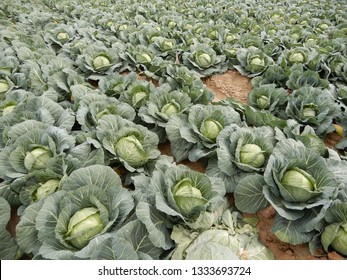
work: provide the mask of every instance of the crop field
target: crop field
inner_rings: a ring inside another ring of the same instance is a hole
[[[347,5],[346,0],[148,0],[144,1],[126,0],[1,0],[0,11],[0,260],[226,260],[341,260],[347,258]]]

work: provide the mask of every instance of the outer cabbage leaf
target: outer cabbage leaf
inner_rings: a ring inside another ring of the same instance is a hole
[[[250,260],[273,259],[274,257],[270,251],[265,246],[259,242],[256,230],[244,220],[240,219],[240,213],[227,209],[221,215],[219,223],[217,223],[211,228],[204,231],[193,231],[179,225],[174,226],[171,236],[177,245],[171,255],[172,260],[231,260]]]
[[[16,241],[14,237],[7,231],[6,227],[11,217],[11,209],[9,203],[2,197],[0,197],[0,209],[2,214],[0,220],[0,237],[1,235],[0,242],[0,259],[3,260],[9,260],[17,259],[22,255],[20,255],[18,246]]]

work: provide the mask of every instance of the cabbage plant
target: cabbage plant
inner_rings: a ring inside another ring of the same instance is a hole
[[[127,103],[137,110],[142,106],[144,106],[147,102],[151,94],[151,92],[155,91],[155,87],[151,82],[144,80],[136,80],[128,86],[126,90],[122,92],[119,98],[120,101]]]
[[[314,129],[317,135],[323,135],[334,130],[332,123],[334,119],[340,115],[340,111],[337,105],[333,96],[326,90],[309,86],[310,87],[303,87],[297,90],[293,91],[293,93],[289,95],[288,99],[288,103],[285,111],[289,117],[294,119],[298,121],[299,123],[312,126]]]
[[[190,98],[193,104],[207,104],[211,101],[213,97],[213,93],[207,89],[201,80],[198,74],[196,74],[193,70],[189,70],[186,66],[178,64],[169,64],[166,68],[166,75],[160,79],[161,84],[167,83],[171,86],[172,90],[178,90],[182,91],[187,94]]]
[[[160,142],[165,142],[166,138],[165,128],[169,119],[173,116],[177,114],[183,113],[188,110],[191,105],[191,100],[189,96],[185,93],[181,91],[176,90],[172,90],[168,84],[164,84],[152,92],[146,105],[140,108],[138,114],[145,124],[147,124],[149,127],[154,126],[152,130],[156,131],[160,139]]]
[[[324,228],[321,235],[321,242],[325,251],[333,250],[346,257],[347,257],[347,206],[346,202],[337,201],[332,204],[326,212],[325,217],[328,224]]]
[[[12,90],[22,89],[26,89],[28,83],[25,74],[21,73],[5,74],[1,74],[1,71],[0,74],[0,101],[5,100],[9,92]]]
[[[339,184],[335,172],[330,169],[327,162],[317,152],[310,148],[305,147],[303,143],[290,139],[279,141],[276,145],[265,169],[264,176],[258,175],[243,178],[237,185],[234,193],[236,206],[242,211],[250,211],[254,213],[265,207],[269,203],[273,206],[277,213],[272,227],[272,231],[281,241],[293,244],[300,244],[308,242],[312,239],[316,232],[321,229],[325,211],[329,206],[333,200],[337,187]]]
[[[154,47],[157,51],[157,55],[161,57],[175,57],[175,53],[177,48],[176,45],[176,41],[173,39],[166,38],[161,36],[159,36],[155,38],[153,44]]]
[[[93,74],[98,80],[100,75],[107,74],[111,73],[116,70],[121,71],[123,65],[121,60],[119,56],[119,51],[116,47],[112,48],[103,47],[103,46],[92,45],[84,49],[82,53],[76,58],[76,63],[80,70],[89,75],[89,79],[94,79]]]
[[[265,110],[274,114],[278,116],[283,112],[286,106],[288,96],[288,92],[283,88],[278,88],[273,84],[266,85],[262,85],[258,87],[251,90],[248,94],[248,104],[253,107],[260,110]]]
[[[30,205],[25,209],[17,226],[17,238],[19,246],[28,253],[31,253],[33,257],[40,257],[46,259],[90,259],[93,252],[98,246],[99,242],[104,239],[103,235],[121,228],[134,205],[131,195],[127,190],[123,188],[119,177],[110,167],[99,165],[92,165],[92,166],[75,170],[65,181],[60,191],[56,192],[40,202]]]
[[[116,72],[100,78],[98,85],[100,92],[109,96],[116,97],[114,98],[119,98],[122,93],[128,88],[128,86],[136,81],[136,73],[134,72],[129,73],[131,74],[123,75]]]
[[[125,167],[130,172],[143,172],[148,171],[147,167],[150,162],[158,158],[160,154],[158,147],[159,140],[157,135],[153,132],[149,131],[149,129],[141,125],[138,125],[119,116],[115,115],[104,115],[99,120],[99,124],[96,128],[97,134],[97,138],[108,153],[111,160]]]
[[[287,87],[292,90],[296,90],[301,88],[302,87],[312,86],[313,87],[323,88],[324,89],[329,87],[329,80],[320,78],[320,74],[315,71],[311,70],[304,70],[302,64],[296,64],[291,67],[291,74],[289,75],[288,80],[286,83]]]
[[[267,165],[268,160],[276,143],[274,130],[267,126],[251,128],[249,127],[240,127],[236,125],[230,125],[223,130],[218,138],[216,153],[216,158],[210,161],[206,171],[209,176],[217,176],[218,173],[222,179],[223,177],[227,192],[232,193],[234,190],[236,185],[240,179],[253,173],[263,173]]]
[[[149,233],[149,237],[155,246],[165,249],[170,249],[174,245],[170,236],[170,232],[173,224],[181,224],[193,228],[210,228],[216,218],[213,212],[217,210],[224,202],[225,188],[221,179],[206,176],[183,165],[176,165],[168,160],[158,161],[151,177],[147,176],[143,174],[133,177],[135,189],[135,196],[138,202],[136,209],[136,214],[139,220],[145,224]]]
[[[289,68],[294,65],[297,64],[303,64],[305,68],[309,68],[309,64],[317,57],[317,51],[313,48],[303,47],[297,46],[299,47],[295,47],[288,49],[284,50],[278,59],[278,65],[279,65],[283,68]],[[315,69],[310,69],[313,70],[317,70]]]
[[[182,59],[185,66],[197,73],[200,77],[204,77],[208,76],[212,74],[221,73],[225,72],[227,69],[226,59],[225,55],[218,55],[209,45],[196,42],[190,46],[189,51],[183,53]]]
[[[197,161],[198,159],[210,156],[215,152],[217,139],[221,131],[226,127],[232,124],[236,124],[242,126],[239,114],[231,107],[220,105],[204,105],[196,104],[191,107],[187,116],[186,114],[174,115],[167,124],[166,128],[166,132],[170,141],[172,152],[175,158],[178,162],[189,158],[190,161]]]
[[[74,38],[76,36],[76,32],[74,28],[71,26],[64,24],[60,24],[52,25],[54,24],[49,24],[45,26],[45,33],[46,31],[44,38],[47,43],[57,45],[60,47],[67,43],[71,42]]]
[[[93,92],[89,92],[91,93],[80,98],[75,98],[75,101],[78,106],[76,113],[76,118],[77,122],[81,125],[81,129],[85,131],[95,130],[100,118],[105,115],[118,115],[122,117],[131,121],[135,119],[136,114],[135,109],[128,104],[123,102],[118,101],[118,99],[104,95],[98,94]]]
[[[311,126],[307,125],[303,125],[292,119],[286,120],[286,126],[281,130],[275,128],[276,132],[276,140],[290,139],[294,139],[303,143],[305,146],[314,150],[319,154],[324,157],[327,155],[328,150],[322,138],[316,135],[315,130]]]
[[[262,75],[254,77],[251,81],[253,87],[256,88],[262,85],[269,84],[274,84],[279,87],[284,87],[286,86],[286,82],[290,73],[285,69],[284,69],[278,65],[274,64],[273,65],[269,65],[269,66],[262,74]]]
[[[127,49],[124,55],[121,55],[122,59],[126,61],[128,61],[129,67],[128,65],[128,69],[132,71],[136,71],[137,69],[142,70],[142,71],[147,69],[150,67],[155,56],[155,51],[153,50],[148,46],[139,44],[140,45],[133,45],[129,43],[128,42]]]
[[[256,47],[252,46],[246,48],[241,48],[237,50],[236,56],[238,64],[234,66],[241,74],[250,77],[254,77],[259,75],[265,71],[273,62],[272,58],[268,56],[262,51]]]

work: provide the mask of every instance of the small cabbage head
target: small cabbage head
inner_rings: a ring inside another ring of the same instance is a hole
[[[102,110],[98,112],[97,112],[96,116],[95,116],[98,121],[102,116],[110,114],[116,114],[117,112],[116,108],[113,106],[108,106]]]
[[[121,24],[120,26],[119,24],[118,31],[124,31],[128,29],[128,25],[126,24]]]
[[[3,79],[0,79],[0,94],[3,93],[7,92],[8,91],[10,87],[7,81]]]
[[[143,164],[147,162],[147,154],[143,147],[143,146],[139,140],[134,135],[130,135],[120,139],[115,145],[115,150],[117,155],[122,159],[127,162],[130,166],[134,167],[138,167],[143,165]]]
[[[2,116],[9,115],[7,114],[13,113],[11,112],[15,109],[16,105],[9,105],[2,109]]]
[[[218,39],[219,35],[219,33],[217,29],[213,29],[208,32],[208,37],[213,40],[214,40]]]
[[[299,52],[294,52],[288,57],[290,58],[288,58],[291,63],[304,63],[305,61],[305,57],[303,53]]]
[[[66,236],[67,241],[76,248],[80,249],[86,246],[90,240],[98,234],[101,233],[104,228],[104,226],[101,219],[100,214],[98,209],[94,207],[88,207],[82,209],[78,211],[70,218],[67,231]]]
[[[227,43],[231,43],[237,40],[239,38],[234,34],[227,34],[226,36],[225,34],[224,41]]]
[[[37,189],[34,195],[34,201],[37,201],[42,199],[48,196],[53,193],[58,189],[60,182],[58,179],[51,179],[43,183],[41,183],[39,187]]]
[[[171,40],[166,39],[161,43],[160,47],[162,51],[168,51],[173,49],[174,45],[173,41]]]
[[[175,28],[177,24],[175,21],[169,21],[167,24],[168,27],[171,28]]]
[[[269,108],[271,104],[271,100],[268,96],[262,95],[261,96],[257,98],[257,105],[258,105],[260,109],[265,109]]]
[[[240,159],[241,163],[249,165],[256,168],[259,168],[263,166],[265,162],[265,158],[264,153],[260,147],[258,145],[254,144],[246,144],[241,148],[240,153]]]
[[[148,97],[148,93],[144,91],[138,91],[140,92],[136,92],[132,97],[132,104],[137,106],[138,107],[137,105],[141,105],[147,98]]]
[[[318,26],[318,27],[323,30],[325,30],[329,28],[329,25],[327,23],[323,23]]]
[[[190,178],[187,178],[182,180],[175,185],[173,189],[173,193],[175,201],[180,210],[183,215],[189,215],[193,211],[195,207],[204,205],[207,201],[203,196],[200,190],[195,186],[193,182]]]
[[[303,109],[302,113],[304,117],[313,118],[317,117],[316,116],[317,110],[318,110],[317,105],[313,104],[306,104],[308,105],[304,105],[304,109]]]
[[[253,70],[253,71],[257,72],[262,70],[265,66],[266,65],[265,60],[259,57],[255,57],[250,60],[250,65]]]
[[[347,232],[346,228],[340,227],[335,237],[330,245],[331,245],[333,249],[342,254],[346,256],[347,256]]]
[[[59,32],[56,36],[56,38],[59,42],[63,44],[67,42],[70,38],[69,34],[65,32]]]
[[[204,68],[209,68],[211,66],[212,62],[212,57],[207,53],[203,51],[197,51],[194,56],[194,60],[199,67]]]
[[[161,112],[165,114],[169,117],[173,115],[178,113],[179,111],[179,109],[176,104],[169,102],[171,103],[168,103],[162,107]]]
[[[139,63],[143,64],[147,64],[152,62],[152,57],[147,53],[138,53],[136,56],[136,61]]]
[[[212,119],[208,119],[204,121],[203,121],[202,125],[201,123],[200,131],[205,137],[212,141],[216,141],[217,138],[220,132],[223,128],[223,126],[217,121]]]
[[[95,70],[99,70],[104,68],[110,66],[111,63],[108,57],[104,55],[99,55],[95,57],[93,61],[93,66]]]
[[[316,191],[316,184],[314,178],[308,173],[302,169],[298,168],[293,168],[284,172],[281,182],[282,186],[291,194],[294,202],[300,202],[304,203],[311,198],[311,192]]]
[[[29,151],[27,151],[24,160],[24,164],[25,168],[29,171],[34,170],[44,169],[46,166],[47,161],[53,157],[53,155],[50,149],[43,147],[39,147]]]

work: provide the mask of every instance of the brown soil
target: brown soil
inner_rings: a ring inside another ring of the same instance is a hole
[[[248,78],[241,75],[236,71],[229,70],[225,73],[220,75],[215,75],[204,79],[205,84],[211,91],[215,93],[214,101],[218,101],[224,99],[229,96],[230,96],[239,101],[243,103],[247,103],[247,99],[248,93],[252,88],[251,82]]]

